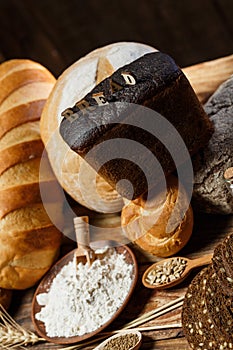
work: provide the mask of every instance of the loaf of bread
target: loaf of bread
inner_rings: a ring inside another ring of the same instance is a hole
[[[233,346],[233,330],[232,297],[233,293],[232,254],[232,247],[233,235],[231,234],[225,238],[223,242],[217,245],[214,250],[213,259],[212,264],[200,272],[192,281],[186,293],[182,311],[182,321],[184,333],[190,345],[194,349],[204,348],[207,349],[231,349]]]
[[[5,62],[0,65],[0,287],[8,289],[24,289],[32,286],[46,273],[58,256],[61,240],[61,232],[54,224],[50,213],[55,212],[58,218],[56,225],[62,224],[62,194],[47,158],[40,135],[39,122],[43,107],[48,96],[55,83],[55,78],[43,66],[30,60],[18,59]],[[47,191],[47,203],[41,198],[41,190]],[[43,167],[40,165],[43,158]]]
[[[123,201],[116,191],[100,176],[76,153],[70,149],[60,136],[59,132],[59,128],[62,118],[61,114],[64,109],[81,99],[101,81],[112,74],[116,70],[120,67],[133,61],[146,53],[156,51],[151,47],[143,44],[130,42],[119,42],[96,49],[70,66],[58,79],[46,104],[42,114],[41,123],[41,136],[46,148],[52,168],[61,185],[76,201],[89,208],[101,212],[115,212],[120,211],[123,205]]]
[[[194,179],[193,198],[193,206],[197,211],[201,211],[213,214],[233,214],[233,198],[232,191],[225,178],[224,177],[225,172],[233,166],[233,132],[233,120],[232,116],[233,112],[233,76],[232,76],[220,86],[207,102],[204,107],[214,126],[214,132],[207,146],[196,155],[193,158]]]
[[[213,131],[211,122],[203,109],[187,79],[181,70],[169,56],[160,52],[154,52],[144,55],[131,63],[120,68],[109,77],[100,83],[72,107],[67,105],[67,109],[63,112],[64,118],[61,123],[60,128],[61,135],[70,148],[86,159],[93,168],[111,184],[122,196],[130,199],[138,197],[160,181],[163,175],[160,170],[161,166],[166,176],[174,171],[176,167],[187,160],[188,156],[181,156],[176,135],[177,130],[184,142],[191,156],[206,145]],[[157,113],[149,116],[149,109],[157,112],[169,122],[174,128],[169,130],[168,125],[164,126]],[[176,163],[170,153],[171,149],[176,150],[180,157]],[[136,145],[142,145],[143,150],[136,151]],[[83,112],[83,105],[90,107],[87,112]],[[140,109],[135,106],[140,105],[150,108]],[[119,148],[120,156],[116,155],[116,148]],[[139,121],[138,127],[133,124],[135,120]],[[152,153],[154,157],[149,159],[148,152]],[[160,166],[155,167],[154,158]],[[119,140],[118,147],[113,140]],[[149,175],[149,185],[145,170]],[[108,160],[103,165],[103,158]],[[135,141],[130,143],[124,140],[131,140]],[[100,103],[104,106],[96,108]],[[151,131],[158,132],[156,136]],[[105,147],[100,146],[105,143]]]
[[[160,257],[165,257],[173,255],[183,248],[188,241],[192,233],[193,225],[193,214],[191,206],[189,204],[188,197],[183,187],[179,183],[179,188],[177,178],[171,175],[167,179],[167,188],[156,193],[156,194],[149,202],[142,196],[133,201],[129,201],[122,209],[121,219],[122,227],[127,237],[145,251]]]

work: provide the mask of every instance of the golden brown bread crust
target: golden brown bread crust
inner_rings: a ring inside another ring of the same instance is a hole
[[[9,110],[8,111],[1,114],[0,115],[0,138],[6,133],[12,129],[26,122],[39,120],[46,100],[44,99],[40,99],[33,101],[13,107]]]
[[[39,69],[22,69],[24,70],[19,70],[12,73],[1,79],[1,85],[2,87],[0,93],[0,103],[1,103],[14,91],[25,85],[35,82],[35,81],[48,82],[48,74],[46,70]],[[51,83],[54,80],[51,76]]]
[[[54,248],[59,246],[61,237],[59,232],[52,224],[50,226],[33,230],[12,233],[10,237],[6,232],[1,239],[0,254],[1,252],[1,261],[0,278],[2,287],[8,289],[25,289],[34,285],[49,269],[58,256],[58,249]],[[8,263],[3,264],[3,260]]]
[[[165,194],[163,190],[155,196],[150,203],[146,203],[145,199],[142,197],[130,202],[123,207],[121,218],[122,226],[128,238],[139,246],[144,250],[156,256],[165,257],[173,255],[183,248],[188,241],[192,233],[193,223],[193,214],[191,206],[187,204],[188,199],[183,188],[180,188],[179,201],[177,203],[178,192],[179,194],[177,179],[171,175],[167,180],[167,189]],[[183,208],[188,208],[183,218],[182,219]]]
[[[47,213],[42,202],[40,190],[49,192],[46,205],[56,213],[61,222],[62,216],[62,198],[60,189],[46,157],[40,135],[39,120],[45,102],[55,82],[55,78],[43,66],[28,60],[13,60],[0,65],[0,179],[0,287],[8,289],[24,289],[32,286],[44,275],[54,262],[58,255],[61,242],[61,233],[54,225]],[[39,165],[43,156],[43,168]]]
[[[56,191],[57,187],[57,181],[53,180],[48,181],[44,181],[41,185],[37,182],[27,184],[23,184],[10,188],[1,191],[0,204],[0,220],[6,215],[12,211],[21,208],[25,207],[34,203],[41,203],[41,195],[40,190],[43,185],[43,191],[48,191],[53,192],[55,196],[51,200],[59,202],[61,199],[59,191]]]
[[[44,148],[43,142],[39,139],[40,140],[33,140],[21,143],[8,148],[0,152],[0,175],[9,168],[19,163],[24,162],[30,159],[30,158],[34,158],[41,157],[43,152]]]

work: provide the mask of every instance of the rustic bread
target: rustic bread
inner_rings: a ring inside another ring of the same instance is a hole
[[[233,279],[228,280],[229,275],[224,266],[224,260],[230,267],[231,263],[230,255],[224,253],[231,251],[232,235],[225,237],[223,242],[219,244],[215,247],[212,262],[209,266],[201,271],[192,281],[186,292],[182,312],[182,323],[185,336],[193,349],[233,349],[233,297]],[[233,277],[230,273],[231,278]]]
[[[233,278],[233,233],[225,238],[222,244],[222,253],[223,263],[226,270],[227,274],[230,278]]]
[[[233,342],[232,332],[233,330],[233,317],[232,313],[230,309],[232,299],[225,296],[222,291],[221,285],[218,281],[216,273],[214,271],[212,265],[209,268],[209,273],[206,279],[206,288],[204,298],[206,308],[208,316],[214,326],[213,325],[214,332],[218,332],[218,338],[222,337],[228,342]]]
[[[44,147],[40,136],[39,122],[34,122],[28,122],[12,129],[5,134],[4,136],[0,137],[0,175],[6,170],[10,167],[16,164],[33,158],[42,156],[43,151]]]
[[[214,273],[211,264],[209,267],[202,270],[192,281],[186,293],[182,310],[182,322],[184,333],[191,347],[196,350],[201,349],[215,350],[222,349],[231,349],[233,345],[232,340],[232,314],[226,304],[225,298],[217,281],[215,273]]]
[[[73,64],[59,77],[51,94],[44,108],[41,120],[41,133],[42,139],[46,147],[51,164],[55,174],[63,188],[77,201],[85,206],[100,212],[113,212],[120,211],[123,205],[123,201],[120,197],[105,180],[101,177],[87,164],[83,161],[81,157],[71,150],[63,140],[60,135],[58,129],[62,118],[61,114],[64,109],[81,99],[97,84],[111,74],[120,67],[133,61],[146,53],[155,51],[155,49],[147,45],[129,42],[120,42],[105,46],[93,51]],[[80,170],[82,166],[84,169],[81,177]]]
[[[213,330],[213,323],[207,317],[206,309],[204,303],[204,297],[206,289],[206,279],[209,273],[208,269],[203,269],[192,281],[187,290],[184,301],[182,311],[182,322],[184,334],[188,341],[192,349],[219,349],[219,342]]]
[[[122,227],[127,237],[133,242],[134,242],[144,250],[152,254],[163,257],[173,255],[183,248],[188,241],[192,233],[193,225],[193,212],[188,200],[187,194],[181,184],[178,185],[178,179],[171,175],[167,178],[167,187],[164,194],[164,190],[160,190],[149,202],[144,195],[135,200],[127,202],[123,209],[122,209],[121,220]]]
[[[228,80],[224,82],[210,98],[204,106],[206,112],[209,116],[214,125],[214,132],[207,146],[195,156],[193,158],[194,179],[193,200],[193,205],[196,210],[214,214],[233,214],[233,198],[232,193],[224,178],[224,174],[227,169],[233,166],[233,161],[232,157],[233,151],[233,120],[232,116],[233,112],[233,75]]]
[[[162,128],[157,114],[153,113],[153,122],[148,123],[149,117],[145,109],[137,108],[131,104],[146,106],[157,112],[173,125],[174,129],[179,133],[191,155],[195,154],[198,150],[206,145],[213,131],[211,122],[203,109],[187,79],[181,70],[169,56],[160,52],[153,52],[145,55],[119,69],[91,90],[82,100],[78,100],[73,107],[67,105],[67,109],[63,112],[64,118],[61,123],[60,128],[61,135],[70,148],[86,159],[93,168],[114,188],[124,197],[135,199],[147,191],[149,186],[145,171],[150,174],[150,188],[161,180],[161,168],[166,176],[187,160],[188,156],[179,158],[176,164],[167,147],[178,150],[176,135],[170,132],[164,127],[160,132],[163,136],[163,141],[153,135],[150,130]],[[106,141],[122,139],[118,146],[121,152],[120,156],[115,156],[116,142],[109,142],[107,147],[94,147]],[[142,121],[144,116],[145,122],[140,128],[130,125],[135,120]],[[95,108],[99,104],[95,97],[101,95],[105,107]],[[88,113],[82,112],[84,103],[89,106]],[[140,151],[135,152],[135,143],[143,146]],[[127,143],[127,149],[124,150],[125,140],[133,140],[132,144]],[[149,159],[148,151],[152,152],[154,157]],[[154,163],[155,158],[160,166],[156,167]],[[114,106],[113,102],[125,102]],[[149,125],[150,129],[148,132],[145,125]],[[109,161],[102,164],[104,158]],[[124,78],[126,73],[128,78]]]
[[[15,107],[13,107],[9,110],[8,111],[1,114],[0,115],[0,137],[2,137],[5,133],[21,124],[31,121],[39,120],[42,112],[43,107],[45,103],[45,99],[38,99],[34,101],[29,101],[28,103],[19,105]]]
[[[62,228],[62,194],[51,168],[42,144],[39,127],[39,119],[44,104],[55,82],[54,78],[43,66],[28,60],[13,60],[3,63],[0,67],[0,156],[1,163],[0,171],[0,287],[8,289],[25,289],[35,284],[51,266],[58,255],[61,242],[61,233],[58,228]],[[41,197],[41,188],[48,193],[46,203]],[[41,157],[43,157],[43,167],[41,167]],[[57,216],[56,227],[53,220]]]
[[[218,245],[217,246],[214,250],[213,259],[213,268],[220,282],[219,283],[221,284],[223,293],[230,296],[233,296],[233,276],[230,276],[228,275],[224,265],[222,251],[222,243]]]
[[[0,219],[13,210],[24,207],[33,203],[41,203],[41,196],[40,191],[43,186],[43,191],[46,191],[46,186],[48,191],[55,194],[50,201],[57,201],[62,200],[57,187],[57,182],[51,170],[48,160],[44,160],[43,171],[40,171],[40,162],[41,158],[33,158],[29,160],[15,165],[6,170],[0,177]],[[38,178],[40,173],[40,179]]]

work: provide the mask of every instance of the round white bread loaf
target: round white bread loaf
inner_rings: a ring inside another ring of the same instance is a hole
[[[108,183],[95,173],[93,169],[76,153],[69,149],[68,145],[64,142],[59,133],[59,128],[62,118],[61,113],[68,107],[80,100],[100,82],[109,76],[120,67],[125,65],[135,60],[146,53],[157,51],[153,48],[143,44],[131,42],[119,42],[96,49],[70,66],[58,79],[48,100],[43,111],[41,121],[41,136],[46,148],[52,168],[57,178],[61,185],[71,197],[81,204],[93,210],[100,212],[107,213],[120,211],[124,203],[117,192],[112,189]]]
[[[55,196],[51,196],[46,206],[52,207],[62,221],[62,193],[58,186],[57,181],[53,173],[46,155],[40,135],[39,121],[42,110],[46,100],[55,83],[55,79],[49,71],[35,61],[23,60],[11,60],[0,64],[0,287],[8,289],[23,289],[33,286],[48,270],[54,262],[58,255],[61,242],[61,233],[48,215],[42,201],[40,192],[41,187],[54,190]],[[47,166],[40,167],[42,156],[43,162]]]
[[[148,202],[142,197],[127,203],[122,210],[121,221],[123,230],[129,239],[134,242],[145,251],[150,253],[159,257],[167,257],[175,254],[185,246],[191,236],[193,227],[193,213],[188,198],[184,189],[178,182],[177,178],[171,175],[167,179],[167,187],[166,191],[162,190],[151,200]],[[184,208],[188,208],[184,215],[183,214]]]

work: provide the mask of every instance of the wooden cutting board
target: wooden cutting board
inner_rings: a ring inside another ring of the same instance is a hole
[[[145,313],[178,297],[184,295],[188,285],[195,274],[197,270],[190,275],[187,280],[177,287],[166,291],[159,291],[149,290],[144,287],[141,282],[141,278],[143,273],[152,262],[157,260],[156,257],[147,254],[132,244],[129,244],[135,253],[139,264],[139,277],[137,286],[133,295],[125,310],[121,314],[117,320],[111,325],[110,329],[117,329],[126,323]],[[233,232],[233,215],[227,216],[208,215],[198,213],[194,213],[194,230],[190,241],[180,254],[191,258],[202,256],[204,254],[213,252],[214,247],[228,234]],[[204,103],[217,87],[233,73],[233,55],[212,61],[198,64],[194,66],[183,69],[191,83],[201,102]],[[141,349],[187,350],[191,349],[183,335],[181,328],[158,331],[143,332],[143,343]],[[111,239],[119,240],[122,234],[120,227],[120,215],[105,215],[92,212],[74,203],[72,205],[77,215],[89,215],[93,228],[91,233],[93,240],[106,238],[107,229],[101,232],[101,227],[115,227],[114,234],[111,233]],[[34,287],[26,291],[15,291],[13,301],[9,312],[24,328],[33,331],[33,328],[30,316],[31,308],[31,302],[34,291]],[[143,326],[147,326],[176,323],[180,323],[181,308],[176,310],[155,320],[151,321]],[[29,347],[36,350],[58,349],[62,347],[51,343],[42,343]],[[74,243],[66,239],[62,248],[61,256],[75,247]],[[83,346],[82,350],[91,350],[95,346]]]

